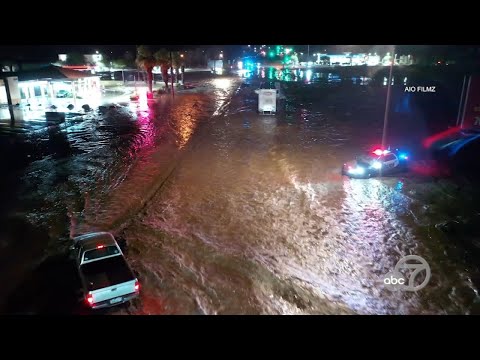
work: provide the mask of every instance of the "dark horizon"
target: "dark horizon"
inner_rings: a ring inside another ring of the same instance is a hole
[[[0,46],[0,59],[10,59],[28,61],[53,61],[57,59],[58,54],[67,53],[79,53],[86,54],[93,53],[98,50],[100,53],[109,54],[115,57],[121,57],[127,50],[135,54],[137,45],[107,45],[103,44],[97,45],[60,45],[18,45]],[[162,48],[166,48],[173,51],[178,50],[198,48],[207,48],[215,46],[220,46],[230,51],[234,52],[239,49],[241,45],[159,45],[147,44],[153,49]]]
[[[137,45],[108,45],[104,44],[90,45],[53,45],[50,44],[46,45],[16,45],[0,46],[0,60],[11,59],[11,60],[40,62],[45,61],[56,61],[58,54],[66,53],[82,53],[84,54],[93,53],[98,50],[101,53],[110,55],[114,57],[120,57],[127,51],[135,53]],[[396,51],[400,54],[426,55],[429,56],[447,56],[464,55],[467,53],[478,55],[480,47],[475,45],[395,45]],[[327,52],[342,52],[346,51],[359,52],[372,52],[374,51],[383,52],[387,51],[393,45],[310,45],[310,52],[321,51],[325,48]],[[221,47],[232,55],[237,56],[241,54],[241,47],[244,45],[148,45],[155,49],[163,47],[172,50],[180,50],[198,48]],[[307,45],[295,45],[299,51],[307,51]]]

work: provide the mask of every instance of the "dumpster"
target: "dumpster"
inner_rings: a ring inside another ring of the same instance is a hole
[[[276,101],[277,89],[262,89],[262,88],[255,91],[258,95],[258,110],[260,114],[268,115],[272,115],[276,113]]]

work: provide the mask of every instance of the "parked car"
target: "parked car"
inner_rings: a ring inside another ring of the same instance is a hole
[[[62,90],[57,91],[56,96],[58,98],[67,98],[72,97],[72,95],[69,91],[65,90],[62,89]]]

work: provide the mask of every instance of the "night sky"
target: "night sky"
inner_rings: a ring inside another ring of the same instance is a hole
[[[85,54],[93,53],[98,50],[101,53],[109,53],[114,57],[121,57],[127,50],[135,54],[136,50],[136,45],[65,45],[58,44],[60,45],[38,45],[34,46],[30,45],[14,46],[13,45],[5,46],[0,45],[0,59],[9,59],[11,58],[20,60],[41,61],[54,61],[58,59],[58,54],[75,52]],[[184,50],[202,47],[208,48],[213,45],[151,45],[152,49],[165,48],[172,50]],[[235,51],[240,49],[240,45],[217,45],[227,50],[231,50]]]

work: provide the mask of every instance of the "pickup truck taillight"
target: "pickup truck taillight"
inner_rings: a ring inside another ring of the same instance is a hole
[[[136,292],[139,292],[140,288],[140,285],[138,280],[136,280],[135,283],[135,287],[134,287]]]
[[[93,305],[93,295],[90,293],[89,292],[86,298],[86,300],[89,305]]]

